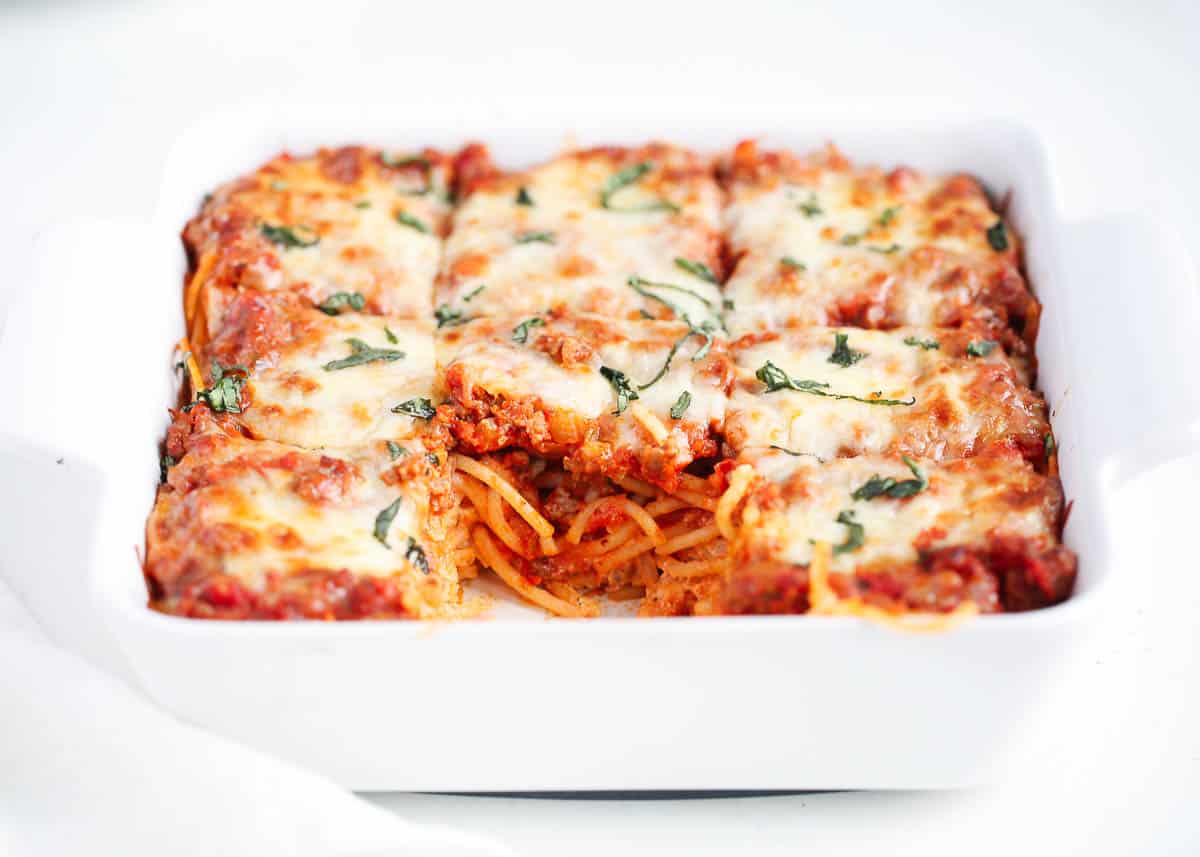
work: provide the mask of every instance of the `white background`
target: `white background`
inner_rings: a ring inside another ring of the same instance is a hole
[[[702,3],[483,4],[424,1],[419,7],[331,0],[319,6],[194,3],[176,7],[134,3],[25,3],[0,8],[0,258],[5,272],[19,271],[37,232],[64,215],[149,216],[166,153],[191,116],[242,101],[358,99],[392,103],[401,114],[431,100],[465,94],[501,100],[573,96],[582,104],[652,98],[662,102],[663,134],[670,137],[672,101],[706,101],[716,113],[729,103],[761,101],[782,110],[877,117],[997,116],[1024,119],[1048,141],[1067,217],[1131,210],[1158,214],[1177,227],[1200,259],[1200,7],[1193,3],[985,3],[843,2],[824,8],[740,0],[707,10]],[[408,795],[374,796],[376,802],[408,815],[492,834],[527,854],[904,854],[1192,855],[1200,853],[1200,613],[1200,567],[1188,543],[1195,528],[1200,465],[1191,461],[1139,481],[1126,497],[1131,538],[1125,548],[1138,577],[1058,692],[1040,708],[1022,775],[990,789],[953,794],[834,794],[672,802],[560,801]],[[22,288],[6,275],[0,288]]]

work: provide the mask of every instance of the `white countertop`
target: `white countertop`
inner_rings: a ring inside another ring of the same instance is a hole
[[[9,197],[0,210],[0,259],[22,261],[38,231],[65,215],[146,217],[156,202],[157,184],[167,149],[191,116],[244,100],[328,101],[351,88],[404,110],[457,92],[500,99],[573,96],[619,104],[627,97],[662,98],[664,136],[669,136],[671,99],[782,104],[797,112],[888,117],[1007,116],[1025,120],[1047,139],[1069,218],[1132,210],[1151,211],[1174,223],[1200,259],[1200,125],[1195,102],[1200,83],[1200,7],[1187,3],[1112,3],[1066,9],[1050,3],[954,4],[857,2],[814,12],[793,4],[744,1],[707,17],[700,4],[605,3],[588,13],[565,4],[426,4],[419,10],[381,2],[255,8],[242,1],[159,8],[150,3],[23,3],[0,10],[0,183]],[[527,855],[806,853],[825,856],[861,853],[1159,855],[1200,853],[1200,655],[1198,561],[1180,535],[1194,529],[1199,462],[1133,484],[1125,500],[1141,536],[1132,549],[1142,577],[1081,658],[1070,686],[1039,710],[1025,773],[995,788],[961,793],[845,793],[679,801],[541,800],[421,795],[377,795],[370,799],[406,815],[495,836]]]

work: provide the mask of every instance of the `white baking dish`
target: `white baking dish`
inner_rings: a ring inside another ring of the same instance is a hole
[[[876,128],[860,122],[775,119],[783,110],[689,122],[657,116],[513,119],[481,106],[472,112],[430,108],[417,121],[396,110],[253,110],[220,117],[183,135],[169,161],[158,215],[151,225],[74,224],[42,241],[43,265],[13,311],[0,353],[16,386],[3,417],[3,573],[63,639],[107,661],[101,618],[145,692],[182,718],[313,768],[354,789],[499,790],[926,788],[978,783],[994,777],[1044,695],[1054,692],[1075,645],[1104,615],[1098,610],[1117,575],[1137,573],[1112,561],[1120,524],[1107,513],[1120,481],[1170,456],[1196,449],[1185,429],[1200,412],[1200,395],[1186,377],[1196,304],[1190,262],[1176,239],[1135,218],[1071,225],[1061,222],[1043,150],[1028,131],[997,123]],[[488,141],[501,163],[516,166],[550,156],[569,132],[582,144],[663,138],[714,152],[747,135],[802,151],[833,138],[852,159],[974,173],[999,195],[1012,191],[1010,215],[1025,239],[1029,278],[1045,309],[1038,345],[1041,386],[1051,404],[1067,497],[1074,502],[1064,539],[1081,557],[1077,592],[1066,604],[1039,612],[982,618],[948,634],[905,635],[844,617],[552,620],[525,608],[503,609],[494,620],[441,626],[407,623],[284,624],[200,622],[151,613],[136,557],[158,476],[156,450],[176,388],[169,355],[183,328],[179,298],[184,259],[176,236],[205,191],[276,153],[342,141],[453,147],[470,138]]]

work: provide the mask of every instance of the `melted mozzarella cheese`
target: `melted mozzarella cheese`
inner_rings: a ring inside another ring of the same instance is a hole
[[[530,328],[526,345],[512,341],[512,331],[524,318],[476,322],[460,329],[455,337],[443,337],[439,344],[439,365],[443,371],[456,363],[465,367],[469,382],[493,395],[514,399],[537,398],[546,409],[568,411],[592,421],[617,410],[617,390],[600,372],[601,366],[623,372],[638,396],[635,402],[665,425],[669,438],[658,445],[675,449],[679,456],[687,455],[688,444],[684,427],[689,424],[718,428],[724,420],[727,397],[720,380],[701,373],[694,358],[704,345],[703,337],[691,336],[677,349],[666,372],[646,389],[637,389],[659,375],[675,342],[688,332],[685,326],[667,322],[614,322],[588,317],[548,321],[547,326]],[[604,334],[587,365],[564,367],[535,346],[538,337],[547,332],[574,334],[589,340],[588,323],[602,327]],[[621,444],[642,445],[642,424],[628,408],[618,418]],[[678,421],[669,413],[685,391],[690,395],[690,403]]]
[[[725,290],[736,306],[728,321],[733,334],[798,325],[836,323],[841,301],[850,304],[865,296],[871,304],[862,321],[867,325],[939,325],[947,307],[967,306],[974,296],[966,284],[950,289],[939,283],[956,265],[990,265],[997,257],[985,240],[986,229],[998,220],[982,193],[954,199],[951,215],[945,208],[930,209],[930,201],[944,188],[946,180],[910,174],[906,181],[892,186],[875,170],[847,172],[825,169],[814,171],[809,185],[783,183],[736,184],[723,217],[733,251],[743,254]]]
[[[709,177],[657,184],[653,190],[635,182],[612,198],[625,208],[651,205],[665,197],[681,211],[613,211],[600,206],[601,188],[620,167],[611,159],[565,157],[470,196],[456,212],[453,229],[447,242],[437,302],[465,311],[464,297],[472,294],[470,315],[489,315],[542,312],[556,306],[624,319],[644,309],[658,317],[664,316],[664,304],[639,294],[627,284],[630,277],[671,284],[687,291],[646,287],[674,305],[697,324],[709,319],[715,324],[721,310],[719,287],[678,267],[674,259],[707,260],[720,225],[720,191]],[[522,206],[515,202],[517,188],[523,187],[535,204]],[[544,235],[546,240],[521,240],[533,235]]]
[[[972,447],[989,422],[989,411],[969,404],[965,390],[983,364],[1006,362],[1002,349],[995,349],[986,357],[967,360],[951,357],[945,348],[927,350],[904,341],[948,339],[945,331],[911,328],[886,332],[856,329],[811,328],[789,331],[778,338],[738,350],[735,355],[737,379],[730,401],[725,434],[736,449],[777,446],[827,459],[849,454],[876,454],[888,451],[899,440],[905,440],[904,448],[919,447],[922,455],[940,459],[947,452],[960,455]],[[913,404],[874,404],[787,389],[770,392],[754,374],[770,362],[796,382],[808,381],[828,385],[819,389],[826,393],[905,402],[913,400]],[[845,367],[831,361],[838,333],[844,334],[856,361]]]
[[[840,512],[851,511],[854,521],[863,527],[862,547],[833,555],[832,568],[841,572],[882,562],[911,562],[919,557],[914,541],[933,532],[928,545],[982,545],[992,530],[1033,537],[1051,536],[1043,508],[1035,502],[1015,507],[1008,497],[1042,478],[1018,462],[978,460],[954,468],[924,460],[917,463],[928,482],[927,488],[909,499],[853,500],[852,493],[875,475],[903,481],[914,476],[899,459],[870,456],[822,462],[775,453],[755,459],[754,468],[768,480],[784,485],[785,506],[781,512],[768,514],[748,539],[773,544],[773,557],[783,562],[805,565],[811,560],[814,540],[837,545],[846,544],[851,528],[837,520]]]
[[[201,474],[199,480],[173,474],[175,490],[161,495],[154,514],[161,520],[174,520],[174,530],[151,525],[147,562],[152,566],[173,555],[176,568],[189,568],[188,553],[197,552],[194,567],[232,576],[250,589],[267,590],[269,577],[284,578],[313,571],[347,571],[355,576],[400,578],[407,606],[420,616],[458,601],[456,572],[441,555],[429,503],[429,485],[423,477],[399,481],[392,474],[392,456],[381,444],[316,454],[272,442],[227,439],[205,453],[190,452],[176,468]],[[424,551],[427,569],[413,564],[412,543]],[[414,440],[404,454],[425,456],[426,447]],[[384,529],[379,515],[398,501],[393,517]],[[331,474],[327,484],[321,481],[322,474]],[[348,464],[350,476],[341,476]]]
[[[328,151],[309,159],[276,158],[252,175],[220,188],[185,234],[198,257],[205,252],[213,257],[218,281],[225,283],[232,278],[236,286],[270,291],[285,289],[299,291],[317,304],[339,292],[359,292],[371,305],[372,311],[409,318],[427,318],[450,207],[446,193],[448,174],[444,163],[431,163],[426,172],[384,170],[373,150],[357,150],[355,181],[335,181],[321,170]],[[211,335],[219,328],[221,303],[218,295],[208,294],[206,304]],[[289,228],[305,247],[274,240],[263,229]],[[398,220],[402,213],[423,228],[417,229]],[[227,256],[229,269],[222,269]]]
[[[433,396],[435,368],[434,340],[427,323],[350,313],[334,317],[323,316],[316,334],[286,346],[275,365],[253,370],[246,389],[251,402],[242,419],[257,437],[313,448],[363,443],[373,439],[408,438],[423,428],[426,420],[393,412],[391,407],[413,398]],[[404,352],[398,360],[383,360],[340,369],[326,369],[326,365],[352,355],[351,338],[374,348]],[[386,333],[391,330],[398,342],[390,343]]]

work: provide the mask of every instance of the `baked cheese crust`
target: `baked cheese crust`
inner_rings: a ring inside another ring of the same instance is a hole
[[[437,151],[395,152],[352,146],[320,150],[312,157],[279,156],[248,175],[216,189],[182,233],[192,263],[186,308],[193,340],[217,333],[228,304],[241,290],[294,292],[309,302],[409,318],[428,318],[434,280],[450,211],[451,158]]]
[[[734,546],[735,568],[721,596],[722,612],[803,612],[809,608],[808,574],[818,542],[831,546],[830,583],[839,597],[904,611],[947,612],[970,600],[982,612],[1028,609],[1058,602],[1070,591],[1076,570],[1074,555],[1058,543],[1064,504],[1060,484],[1016,457],[983,457],[942,462],[881,456],[862,456],[825,462],[772,451],[744,456],[739,464],[753,468],[755,480],[742,511]]]
[[[155,608],[165,612],[207,618],[317,619],[431,617],[453,612],[460,599],[457,574],[445,547],[454,512],[447,453],[414,440],[401,451],[382,442],[323,453],[236,435],[224,418],[214,417],[203,403],[177,417],[166,446],[173,459],[148,522],[145,570]]]
[[[600,314],[616,319],[689,317],[693,323],[719,325],[721,311],[721,193],[707,159],[685,149],[658,143],[635,148],[601,148],[571,153],[522,173],[503,173],[487,167],[487,154],[479,152],[463,173],[473,176],[463,189],[467,195],[456,210],[437,287],[437,310],[444,323],[491,315],[544,312],[553,309]]]
[[[876,167],[855,167],[832,147],[802,158],[786,152],[761,152],[752,140],[739,144],[721,166],[730,200],[724,211],[729,253],[737,261],[724,293],[735,305],[727,320],[733,334],[808,325],[890,328],[901,326],[980,326],[993,338],[1021,338],[1033,343],[1040,312],[1021,275],[1018,237],[993,208],[979,182],[968,176],[931,177],[903,167],[886,172]]]
[[[404,402],[430,401],[435,391],[435,363],[432,322],[348,312],[331,316],[292,296],[246,292],[234,298],[214,339],[201,353],[207,384],[213,384],[215,368],[241,367],[245,371],[238,404],[238,419],[254,437],[310,448],[354,445],[377,439],[404,439],[424,431],[427,419],[394,409]]]
[[[678,322],[614,321],[600,316],[553,314],[481,319],[443,332],[438,341],[438,363],[450,402],[440,415],[462,447],[479,454],[513,445],[541,455],[565,457],[571,469],[618,478],[631,475],[673,490],[681,470],[696,459],[717,454],[717,437],[724,420],[731,366],[724,343]]]
[[[887,332],[848,328],[809,327],[746,337],[733,345],[736,379],[724,428],[725,439],[733,450],[775,446],[825,459],[869,454],[900,454],[941,460],[1012,451],[1044,467],[1049,430],[1044,399],[1026,386],[1028,371],[1024,360],[1010,358],[996,342],[954,329],[902,328]]]

